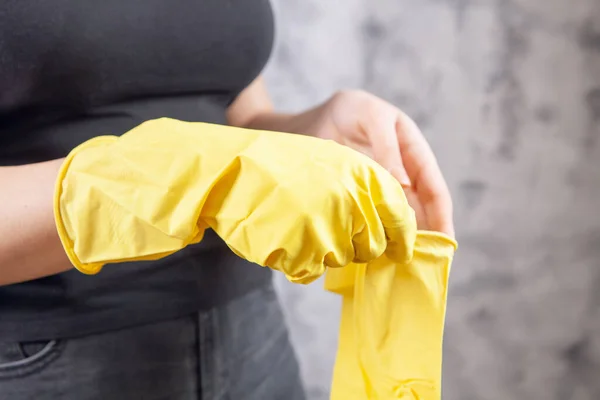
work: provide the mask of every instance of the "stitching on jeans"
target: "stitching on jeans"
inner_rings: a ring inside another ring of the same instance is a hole
[[[211,349],[213,347],[211,341],[212,332],[211,328],[212,322],[210,311],[198,313],[198,329],[199,333],[198,337],[199,345],[199,359],[201,374],[200,378],[201,396],[202,400],[210,400],[214,398],[214,383],[212,380],[212,373],[214,366],[212,365],[210,355],[212,354]]]
[[[211,312],[213,319],[213,347],[212,351],[215,362],[215,369],[214,378],[215,386],[218,390],[217,394],[219,399],[227,400],[231,400],[231,387],[229,383],[228,376],[229,372],[228,357],[227,351],[229,350],[229,346],[224,346],[223,342],[225,339],[222,324],[226,321],[229,316],[227,314],[228,308],[227,306],[223,309],[213,309]]]
[[[196,373],[196,388],[197,400],[202,400],[204,391],[202,385],[202,374],[204,367],[202,364],[201,353],[201,339],[200,316],[201,312],[195,312],[192,316],[192,321],[195,329],[194,334],[195,345]]]
[[[25,377],[38,372],[42,370],[58,358],[62,353],[66,345],[66,341],[60,340],[55,340],[48,343],[48,345],[40,352],[33,356],[20,361],[4,364],[0,366],[0,381],[10,380]]]

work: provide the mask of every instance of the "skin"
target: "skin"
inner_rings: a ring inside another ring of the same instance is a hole
[[[369,155],[390,171],[403,185],[411,206],[416,210],[418,228],[443,232],[453,236],[452,204],[449,192],[434,155],[419,129],[411,119],[395,107],[372,95],[361,91],[345,91],[337,93],[324,103],[300,114],[281,114],[275,112],[262,78],[258,78],[238,96],[227,112],[228,123],[234,126],[303,134],[334,140]],[[2,206],[0,210],[0,274],[0,285],[16,283],[64,272],[72,268],[59,240],[55,227],[52,207],[55,181],[63,159],[21,166],[0,167],[0,186],[2,190]]]

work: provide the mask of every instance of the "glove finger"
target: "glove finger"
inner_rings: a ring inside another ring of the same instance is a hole
[[[387,239],[387,246],[385,252],[389,258],[397,262],[407,262],[411,260],[414,249],[414,244],[416,240],[417,228],[415,212],[410,206],[405,195],[401,185],[391,174],[381,169],[376,171],[376,178],[372,186],[372,194],[374,202]]]

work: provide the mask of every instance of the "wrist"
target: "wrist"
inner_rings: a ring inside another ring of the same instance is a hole
[[[258,130],[263,130],[276,131],[289,132],[289,127],[293,125],[294,114],[289,114],[273,112],[269,111],[270,112],[262,112],[254,116],[245,123],[243,127],[246,128]]]
[[[271,112],[262,113],[257,115],[248,122],[245,127],[251,129],[275,131],[313,136],[318,136],[318,132],[315,131],[315,127],[319,126],[318,122],[321,117],[322,112],[320,107],[316,107],[303,112],[295,114],[291,114]]]

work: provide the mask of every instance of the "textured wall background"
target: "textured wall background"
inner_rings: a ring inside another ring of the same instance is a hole
[[[276,0],[279,41],[266,77],[279,108],[296,111],[326,99],[335,89],[360,86],[400,106],[418,121],[436,152],[453,192],[460,249],[454,264],[445,343],[444,400],[600,400],[600,142],[600,0]],[[321,286],[299,287],[277,280],[312,400],[326,400],[336,344],[338,300],[322,291]]]

